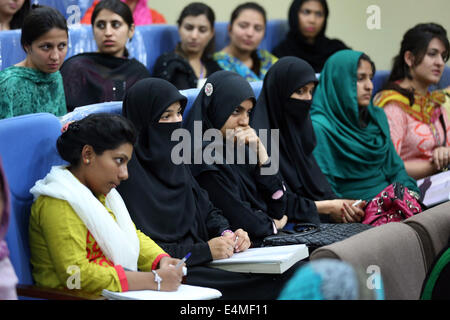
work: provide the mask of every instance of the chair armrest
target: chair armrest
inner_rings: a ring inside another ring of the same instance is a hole
[[[51,300],[106,300],[105,297],[89,293],[83,292],[79,290],[59,289],[48,288],[44,287],[40,287],[33,285],[20,285],[20,284],[16,286],[18,296]]]

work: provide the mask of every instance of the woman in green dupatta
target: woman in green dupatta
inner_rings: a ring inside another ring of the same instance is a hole
[[[0,119],[33,113],[46,112],[60,116],[66,113],[66,104],[63,84],[61,75],[59,71],[67,52],[68,30],[66,21],[60,12],[50,7],[39,6],[32,9],[25,19],[22,29],[21,38],[21,44],[27,55],[23,61],[0,72]]]
[[[371,98],[373,88],[372,79],[375,69],[373,62],[364,53],[350,50],[342,50],[330,57],[327,61],[322,71],[314,97],[311,112],[311,116],[317,140],[317,145],[314,151],[314,155],[322,171],[326,176],[336,194],[341,197],[355,199],[371,200],[386,187],[395,182],[399,182],[412,191],[419,193],[416,182],[406,173],[403,162],[396,152],[390,137],[389,127],[385,113],[379,108],[373,106]]]

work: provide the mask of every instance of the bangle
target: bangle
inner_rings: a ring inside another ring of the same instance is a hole
[[[152,270],[152,272],[154,275],[154,280],[157,284],[157,291],[160,291],[161,285],[162,280],[163,280],[158,274],[156,271],[157,270]]]
[[[229,233],[230,233],[234,234],[234,232],[228,229],[226,230],[224,230],[221,234],[221,236],[225,236],[223,235],[228,232]]]

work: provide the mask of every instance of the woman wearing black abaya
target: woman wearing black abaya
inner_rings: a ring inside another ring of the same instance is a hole
[[[340,50],[347,49],[347,46],[341,41],[337,39],[330,39],[325,36],[329,11],[326,0],[294,0],[290,7],[288,16],[289,26],[289,30],[286,38],[279,43],[272,53],[279,58],[286,56],[293,56],[301,58],[305,60],[312,66],[316,73],[320,73],[326,60],[334,53]]]
[[[248,82],[242,77],[236,73],[227,71],[220,71],[211,75],[203,88],[200,92],[185,122],[185,127],[190,130],[191,136],[195,136],[194,121],[202,124],[202,135],[215,130],[217,135],[214,141],[217,147],[213,160],[208,163],[206,158],[199,164],[195,157],[200,154],[204,157],[212,149],[209,143],[203,143],[200,150],[194,149],[194,164],[190,166],[192,172],[201,187],[207,190],[212,203],[221,210],[233,228],[243,228],[248,232],[253,241],[257,242],[283,228],[287,221],[286,210],[286,199],[283,183],[278,173],[268,175],[263,172],[270,167],[266,150],[253,129],[249,127],[249,114],[255,103],[254,93]],[[246,158],[246,164],[238,164],[238,144],[243,145]],[[228,157],[231,152],[224,147],[233,149],[234,158]],[[254,155],[257,161],[250,162],[250,155]]]
[[[266,129],[278,129],[280,138],[279,148],[280,170],[286,185],[288,196],[288,215],[289,221],[301,221],[308,217],[320,215],[322,222],[359,222],[364,215],[362,209],[364,201],[358,207],[353,207],[354,200],[337,199],[326,178],[321,171],[312,153],[316,145],[316,139],[309,112],[312,101],[312,94],[317,82],[314,70],[306,61],[295,57],[283,57],[269,71],[264,81],[262,90],[251,118],[251,125],[255,130]]]
[[[280,291],[283,284],[295,269],[290,270],[279,276],[236,273],[203,266],[213,260],[229,257],[235,252],[246,250],[251,244],[246,232],[241,229],[231,232],[227,219],[223,217],[220,211],[212,205],[206,192],[199,187],[189,170],[184,164],[175,165],[171,158],[172,149],[179,143],[171,140],[172,133],[181,126],[182,114],[187,101],[172,84],[162,79],[148,78],[138,82],[127,92],[123,105],[123,115],[132,121],[139,133],[133,156],[128,165],[129,179],[125,181],[117,188],[125,202],[136,227],[152,237],[154,241],[173,257],[183,258],[190,251],[192,256],[186,262],[188,267],[187,284],[216,288],[221,291],[224,299],[274,299]]]

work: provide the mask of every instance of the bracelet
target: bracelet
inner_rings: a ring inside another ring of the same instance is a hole
[[[234,232],[228,229],[226,230],[224,230],[221,234],[221,236],[225,236],[223,235],[228,232],[234,234]]]
[[[154,280],[157,284],[157,291],[160,291],[161,285],[162,280],[163,280],[158,274],[156,271],[157,270],[152,270],[152,271],[154,275]]]

